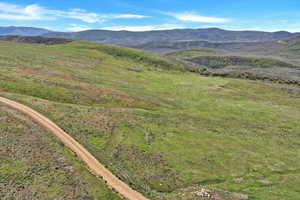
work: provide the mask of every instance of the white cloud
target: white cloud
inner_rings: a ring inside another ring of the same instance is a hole
[[[105,30],[120,31],[124,30],[126,31],[130,31],[139,32],[146,31],[163,30],[168,30],[184,28],[186,28],[180,25],[165,24],[161,24],[163,25],[155,25],[137,26],[119,26],[105,27],[101,28]]]
[[[11,20],[43,20],[47,19],[48,20],[53,19],[49,16],[46,16],[46,10],[43,8],[35,4],[30,5],[23,7],[22,7],[18,5],[11,4],[0,2],[0,19]]]
[[[54,16],[61,18],[77,19],[87,23],[92,23],[103,22],[105,21],[105,17],[95,13],[91,13],[86,11],[87,10],[79,9],[72,9],[68,11],[50,10],[47,12]]]
[[[223,18],[213,17],[203,16],[196,13],[190,12],[177,13],[161,12],[163,14],[174,17],[175,18],[178,20],[185,22],[189,22],[206,23],[224,23],[229,21],[229,19]]]
[[[127,14],[122,14],[113,16],[114,18],[123,19],[131,19],[129,18],[134,19],[138,19],[147,18],[148,16],[141,15]]]
[[[73,32],[77,32],[81,31],[90,30],[91,28],[87,26],[78,24],[71,24],[69,28],[67,28],[67,30]]]
[[[88,23],[100,23],[110,19],[140,19],[148,17],[143,15],[127,14],[100,14],[87,11],[83,9],[71,9],[67,11],[47,9],[35,4],[24,6],[13,4],[8,3],[0,2],[0,19],[7,20],[54,20],[60,18],[76,19]]]

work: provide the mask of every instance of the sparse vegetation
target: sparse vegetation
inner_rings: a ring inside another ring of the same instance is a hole
[[[300,103],[300,88],[293,85],[280,84],[258,81],[205,77],[195,73],[184,72],[180,66],[157,56],[133,50],[80,41],[65,44],[48,46],[5,42],[0,42],[0,81],[0,95],[19,101],[37,110],[50,118],[82,144],[113,172],[120,178],[151,199],[168,200],[201,200],[201,190],[225,200],[235,200],[245,198],[252,200],[298,200],[300,183],[299,167],[300,163]]]
[[[87,171],[81,163],[75,159],[75,156],[52,136],[26,116],[6,106],[0,105],[0,197],[1,200],[7,200],[14,199],[19,200],[28,199],[64,199],[69,200],[80,199],[100,199],[117,200],[121,199],[114,193],[108,189],[106,185]]]
[[[208,68],[218,69],[230,66],[253,67],[256,68],[270,68],[274,67],[297,68],[297,66],[292,64],[277,60],[273,59],[265,58],[250,57],[234,56],[198,56],[200,57],[195,57],[187,60],[194,63],[195,63]]]

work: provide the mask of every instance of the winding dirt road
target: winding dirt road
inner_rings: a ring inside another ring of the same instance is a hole
[[[106,168],[90,153],[80,144],[60,128],[53,122],[47,118],[30,108],[26,106],[21,104],[2,97],[0,97],[0,102],[20,111],[30,116],[37,122],[43,126],[60,139],[64,144],[66,146],[76,153],[79,159],[81,159],[87,165],[91,172],[95,174],[95,175],[104,179],[109,187],[113,188],[116,191],[122,196],[130,200],[149,200],[140,193],[130,188],[127,184],[123,182],[114,175]]]

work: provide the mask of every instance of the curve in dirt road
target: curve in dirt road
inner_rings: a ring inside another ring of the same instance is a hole
[[[32,109],[26,106],[11,100],[1,97],[0,98],[0,102],[20,111],[28,115],[60,139],[63,143],[66,146],[76,153],[79,159],[81,159],[95,175],[101,177],[105,180],[107,185],[112,188],[116,191],[122,196],[130,200],[149,200],[140,193],[136,191],[131,188],[125,183],[119,179],[114,175],[106,168],[90,153],[80,144],[60,128],[53,122],[44,116],[40,114]]]

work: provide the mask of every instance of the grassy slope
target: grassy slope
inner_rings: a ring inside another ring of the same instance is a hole
[[[121,199],[108,189],[104,183],[102,183],[85,169],[79,161],[77,161],[72,153],[64,148],[58,141],[43,129],[34,123],[26,116],[6,106],[0,105],[0,130],[1,134],[0,147],[0,199],[4,200],[15,199],[20,199],[24,200],[28,199],[90,199],[103,198],[112,200]]]
[[[185,73],[177,66],[160,58],[137,51],[84,42],[73,42],[68,44],[51,46],[7,43],[3,41],[0,45],[0,95],[15,99],[33,107],[52,119],[90,150],[95,156],[123,180],[153,199],[197,199],[193,193],[202,188],[209,188],[224,196],[224,199],[237,199],[232,193],[241,193],[249,195],[249,199],[278,200],[286,199],[295,200],[299,197],[300,176],[299,172],[300,158],[300,103],[299,105],[300,89],[297,87],[242,80],[202,77],[196,74]]]

